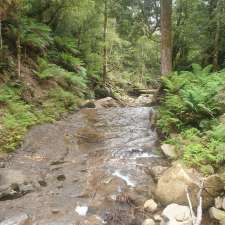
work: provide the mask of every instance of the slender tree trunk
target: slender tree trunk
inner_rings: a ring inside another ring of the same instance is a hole
[[[2,22],[0,18],[0,49],[4,48],[3,47],[3,43],[2,32]]]
[[[160,0],[161,8],[161,74],[164,75],[168,75],[172,70],[172,0]]]
[[[21,77],[21,46],[20,35],[18,34],[16,42],[17,52],[17,69],[18,77]]]
[[[216,27],[214,43],[213,58],[213,67],[214,71],[220,70],[219,69],[219,64],[218,60],[219,54],[219,49],[220,33],[221,24],[220,15],[221,12],[220,7],[221,9],[220,4],[220,0],[218,0],[216,10]]]
[[[107,36],[108,18],[108,0],[105,0],[104,3],[104,32],[103,37],[104,41],[103,58],[103,80],[105,83],[107,76],[107,46],[106,42]]]

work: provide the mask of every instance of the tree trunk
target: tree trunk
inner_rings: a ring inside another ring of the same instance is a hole
[[[104,30],[103,39],[104,43],[103,54],[103,80],[105,83],[107,76],[107,43],[106,45],[107,34],[108,18],[108,3],[107,1],[109,0],[105,0],[104,3]]]
[[[219,61],[218,63],[219,49],[220,34],[221,22],[221,15],[220,17],[221,12],[220,7],[221,9],[220,4],[220,0],[218,0],[216,8],[216,27],[214,43],[213,58],[213,67],[214,71],[220,70],[219,69]]]
[[[17,52],[17,69],[18,77],[21,77],[21,46],[20,35],[18,34],[16,42]]]
[[[4,48],[3,47],[3,43],[2,34],[2,22],[0,18],[0,49]]]
[[[160,0],[161,8],[161,74],[164,75],[168,75],[172,70],[172,0]]]

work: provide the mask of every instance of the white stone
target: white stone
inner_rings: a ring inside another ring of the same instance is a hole
[[[86,216],[88,211],[88,207],[86,206],[77,206],[75,210],[80,216]]]
[[[158,214],[157,214],[153,216],[154,220],[157,222],[158,222],[162,221],[162,217]]]
[[[214,201],[215,201],[214,204],[215,202],[215,206],[217,209],[221,209],[223,205],[223,198],[219,196],[217,197],[216,197]]]
[[[154,220],[150,219],[146,219],[143,223],[142,225],[155,225],[155,224]]]
[[[144,209],[148,210],[150,212],[155,212],[156,211],[158,206],[156,202],[152,199],[148,200],[144,203]]]
[[[177,159],[178,156],[177,155],[175,148],[175,146],[170,144],[163,144],[161,147],[162,150],[165,155],[169,158],[173,159]]]
[[[184,206],[176,204],[170,204],[164,209],[162,214],[163,220],[161,224],[162,225],[192,225],[192,222],[190,210],[188,206]]]

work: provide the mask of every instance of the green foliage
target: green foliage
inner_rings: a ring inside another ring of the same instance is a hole
[[[1,86],[0,93],[0,112],[1,116],[0,121],[1,124],[0,129],[0,152],[2,151],[9,152],[15,149],[19,145],[25,134],[28,128],[36,124],[46,122],[52,122],[56,119],[59,119],[62,114],[75,109],[79,100],[75,95],[68,91],[66,91],[61,88],[51,89],[48,94],[46,98],[42,100],[44,105],[41,108],[34,105],[28,104],[22,100],[21,96],[23,89],[5,85]]]
[[[184,149],[184,153],[183,158],[186,163],[192,166],[197,166],[201,168],[202,165],[210,165],[214,167],[216,167],[222,163],[224,161],[225,157],[225,151],[221,148],[222,146],[225,147],[225,144],[221,145],[222,144],[215,141],[212,142],[207,145],[209,146],[205,146],[202,144],[191,144],[187,145]]]
[[[86,89],[86,73],[85,69],[81,68],[78,69],[80,70],[78,73],[74,72],[70,72],[55,64],[49,64],[45,59],[41,58],[39,60],[39,71],[36,73],[39,78],[44,79],[51,79],[51,78],[56,80],[61,78],[68,82],[68,85],[70,85],[74,86],[78,88],[82,91],[82,90]]]
[[[23,17],[18,21],[12,21],[11,25],[10,23],[9,25],[9,29],[7,34],[10,38],[14,38],[15,42],[18,36],[19,36],[21,41],[21,45],[25,47],[29,47],[31,49],[45,50],[52,42],[53,40],[51,36],[51,28],[46,25],[42,23],[40,23],[33,19],[27,17]]]
[[[1,146],[0,151],[10,151],[14,149],[22,139],[28,127],[38,122],[38,118],[36,116],[33,112],[33,107],[30,105],[28,105],[20,99],[21,89],[16,88],[9,86],[3,85],[0,90],[0,100],[1,108],[0,112],[2,116],[0,120],[2,125],[0,131],[1,135],[0,142]]]
[[[165,95],[162,101],[162,106],[160,110],[160,118],[158,122],[159,127],[167,134],[174,131],[181,131],[183,127],[190,125],[194,126],[197,128],[204,128],[205,121],[212,119],[218,116],[223,112],[224,106],[224,102],[221,98],[221,101],[216,101],[220,92],[224,89],[225,85],[225,72],[223,71],[216,73],[209,73],[210,69],[210,65],[203,70],[199,65],[193,65],[193,73],[189,72],[184,72],[176,73],[170,76],[163,78],[163,86],[165,91]]]
[[[72,38],[65,36],[63,37],[57,36],[54,38],[54,42],[55,46],[57,49],[58,50],[62,52],[67,52],[73,55],[75,55],[79,54],[79,52],[76,48],[75,42],[74,38]]]
[[[165,142],[175,145],[178,152],[186,164],[199,168],[203,173],[212,173],[213,170],[218,168],[225,161],[225,126],[216,118],[224,113],[224,100],[216,101],[225,87],[225,73],[222,71],[215,73],[210,73],[211,67],[210,65],[203,69],[199,65],[195,64],[193,66],[193,72],[185,72],[175,73],[170,76],[163,78],[163,85],[165,93],[162,99],[162,103],[159,110],[160,116],[157,122],[158,126],[161,130],[168,138]],[[173,133],[177,133],[175,137]]]

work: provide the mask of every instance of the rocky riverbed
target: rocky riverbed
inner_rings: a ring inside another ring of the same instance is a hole
[[[140,106],[136,103],[133,107],[123,106],[108,99],[90,105],[97,108],[84,108],[65,119],[52,124],[47,124],[33,127],[27,135],[21,148],[10,156],[2,158],[0,164],[0,225],[99,225],[103,224],[112,225],[153,225],[157,224],[166,225],[192,225],[190,211],[184,198],[185,194],[182,188],[186,185],[191,186],[197,182],[186,169],[176,165],[172,167],[159,150],[157,134],[151,121],[154,114],[153,108]],[[210,205],[216,196],[215,188],[210,199]],[[215,223],[210,220],[206,219],[203,225]],[[220,191],[221,185],[216,191]]]

